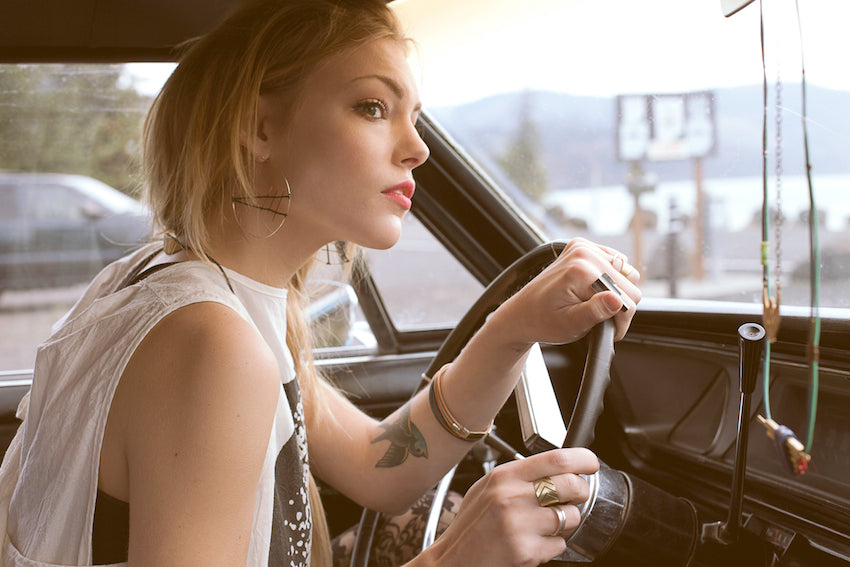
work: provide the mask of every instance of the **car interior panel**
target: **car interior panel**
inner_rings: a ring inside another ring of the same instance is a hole
[[[423,64],[423,86],[451,60],[460,70],[445,70],[444,83],[480,82],[483,87],[463,100],[446,97],[429,106],[426,87],[419,126],[431,158],[415,172],[416,198],[399,247],[410,260],[381,260],[384,251],[362,251],[348,264],[329,255],[318,263],[353,294],[328,296],[330,308],[310,320],[330,334],[314,354],[318,370],[368,414],[382,419],[406,402],[443,363],[453,359],[491,311],[552,261],[570,239],[581,236],[624,250],[639,260],[644,294],[626,337],[613,345],[600,329],[571,345],[539,345],[568,441],[582,426],[584,440],[606,465],[568,551],[551,565],[755,566],[792,567],[850,566],[850,205],[845,205],[850,187],[850,82],[810,84],[813,119],[799,125],[806,93],[790,35],[796,4],[762,7],[759,1],[693,0],[695,14],[669,0],[654,0],[639,10],[626,0],[531,1],[522,18],[516,13],[525,3],[461,1],[394,0],[417,42],[417,58],[444,44],[445,52]],[[0,181],[42,172],[101,177],[108,190],[135,195],[138,182],[135,140],[114,142],[120,154],[118,177],[71,165],[56,159],[13,164],[17,132],[2,108],[20,103],[17,120],[30,111],[14,80],[26,73],[59,91],[41,70],[70,68],[73,75],[116,73],[121,90],[144,84],[145,77],[130,78],[130,64],[164,64],[166,77],[180,44],[212,28],[235,0],[30,0],[0,3]],[[30,386],[36,347],[97,271],[143,239],[144,211],[113,213],[105,206],[82,212],[59,240],[64,252],[19,235],[37,228],[35,219],[0,218],[0,441],[4,452],[17,427],[16,407]],[[493,440],[476,444],[446,483],[461,494],[494,465],[553,444],[525,442],[519,421],[539,403],[515,394],[496,417]],[[672,123],[703,117],[693,101],[710,89],[713,148],[697,158],[687,153],[687,123],[675,139],[647,141],[640,158],[616,159],[627,95],[640,98],[637,112],[656,136]],[[668,77],[711,63],[694,55],[675,68],[675,50],[707,53],[695,44],[709,26],[705,12],[726,36],[715,37],[718,53],[726,41],[746,48],[747,71],[734,75],[731,61],[718,66],[716,84],[679,87]],[[850,13],[802,0],[802,26],[810,33],[797,49],[821,39],[826,47],[806,57],[815,78],[847,74],[821,59],[846,53],[848,39],[835,32],[834,21]],[[554,86],[521,77],[522,63],[504,70],[517,84],[484,86],[508,36],[525,57],[548,60],[547,73],[567,75],[574,93],[557,99]],[[546,52],[530,44],[551,32],[546,11],[573,26],[604,34],[614,9],[642,20],[616,26],[627,38],[606,37],[582,51],[583,35],[562,52]],[[343,495],[322,484],[323,499],[334,534],[356,524],[368,531],[367,513]],[[633,49],[654,30],[679,43],[659,47],[671,60],[641,59],[644,71],[600,68]],[[764,318],[782,280],[778,336],[748,339],[745,329],[769,327]],[[132,101],[129,121],[138,126],[156,91],[151,88]],[[481,50],[458,53],[467,29],[491,39]],[[820,202],[815,215],[803,189],[813,169]],[[601,94],[592,92],[593,72],[622,81]],[[813,129],[811,167],[800,143],[807,123]],[[810,237],[816,215],[823,215],[821,251]],[[527,180],[543,169],[549,174],[542,195]],[[764,205],[762,182],[781,198]],[[74,237],[86,247],[72,264]],[[759,22],[767,25],[768,41],[759,38]],[[598,108],[606,120],[590,123]],[[657,86],[636,76],[659,77]]]

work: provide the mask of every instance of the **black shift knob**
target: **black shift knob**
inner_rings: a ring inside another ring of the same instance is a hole
[[[764,344],[765,332],[764,328],[760,325],[756,323],[745,323],[738,328],[739,340],[740,378],[741,382],[740,387],[742,393],[750,394],[754,391],[759,371]]]

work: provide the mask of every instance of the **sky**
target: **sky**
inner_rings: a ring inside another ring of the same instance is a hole
[[[726,19],[717,0],[396,0],[393,4],[417,44],[416,54],[424,106],[457,105],[493,94],[528,89],[542,89],[579,95],[610,96],[626,93],[678,92],[761,83],[763,74],[759,36],[759,0]],[[845,27],[850,18],[850,0],[800,0],[806,79],[810,84],[850,91],[850,75],[845,57],[850,51],[850,36]],[[773,0],[764,3],[768,81],[798,82],[800,78],[800,47],[795,0]],[[131,65],[139,89],[155,93],[170,71],[171,65]]]
[[[707,88],[761,83],[763,75],[759,37],[759,5],[758,0],[731,17],[724,17],[718,0],[403,0],[396,9],[409,23],[408,30],[421,46],[424,104],[454,104],[479,98],[484,94],[528,88],[553,90],[578,95],[611,96],[627,92],[680,92]],[[823,86],[850,91],[850,78],[845,57],[850,51],[846,22],[850,20],[850,2],[843,0],[801,0],[807,81]],[[770,81],[774,81],[777,68],[787,81],[799,80],[800,57],[794,0],[765,1],[766,45]]]

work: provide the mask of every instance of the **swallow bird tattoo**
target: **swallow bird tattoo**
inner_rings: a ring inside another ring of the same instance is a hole
[[[400,465],[410,456],[427,458],[428,454],[425,440],[418,428],[413,424],[410,418],[410,408],[408,404],[403,410],[398,420],[390,424],[379,423],[379,427],[385,431],[372,440],[372,444],[382,441],[389,441],[390,445],[383,457],[376,463],[376,468],[388,468]]]

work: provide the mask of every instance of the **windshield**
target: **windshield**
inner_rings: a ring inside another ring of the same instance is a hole
[[[463,2],[404,0],[397,7],[417,45],[416,54],[422,70],[422,96],[427,112],[476,161],[547,239],[581,236],[619,248],[641,269],[645,296],[761,302],[765,279],[773,296],[780,287],[783,305],[809,306],[813,286],[819,290],[821,307],[850,307],[845,285],[850,272],[850,162],[850,74],[840,72],[850,41],[839,25],[850,17],[850,7],[831,2],[801,2],[799,25],[794,1],[766,2],[763,65],[758,2],[724,18],[720,0],[685,2],[678,0],[558,0]],[[810,199],[803,125],[803,63],[805,67],[806,124],[817,230],[810,230]],[[812,234],[822,261],[819,284],[810,272],[809,260]],[[768,215],[762,212],[766,188]]]

